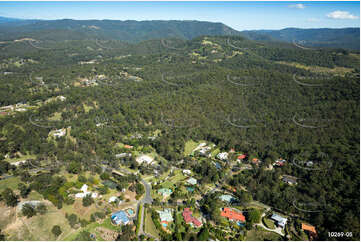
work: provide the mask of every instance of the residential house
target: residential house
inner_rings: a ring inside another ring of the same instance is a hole
[[[222,152],[218,154],[217,157],[218,158],[221,160],[227,160],[228,158],[228,153],[226,152]]]
[[[277,160],[276,160],[274,164],[273,162],[273,166],[277,166],[281,167],[285,165],[286,164],[286,160],[285,160],[281,158]]]
[[[121,211],[116,212],[111,215],[111,218],[112,222],[116,224],[117,225],[125,225],[129,223],[130,221],[125,211],[119,210]]]
[[[119,153],[121,154],[116,154],[115,157],[118,158],[131,157],[132,154],[130,153]]]
[[[187,180],[187,184],[188,183],[192,185],[196,185],[197,184],[197,180],[194,178],[190,178]]]
[[[311,235],[309,236],[315,237],[317,236],[317,232],[315,227],[314,226],[303,223],[302,224],[302,230],[306,232],[306,231]]]
[[[110,203],[115,202],[119,199],[115,196],[111,196],[113,197],[110,197],[108,201]]]
[[[285,218],[277,214],[273,214],[271,217],[271,219],[275,221],[280,228],[281,226],[284,230],[284,228],[287,223],[287,218]]]
[[[297,178],[292,176],[284,175],[282,179],[282,181],[289,184],[290,185],[296,185],[297,183]]]
[[[239,162],[243,161],[246,157],[246,155],[245,154],[241,154],[237,156],[237,162]]]
[[[226,202],[231,203],[236,201],[236,198],[231,195],[225,194],[223,195],[222,195],[219,197],[222,201]]]
[[[200,155],[204,156],[208,156],[207,155],[211,149],[210,147],[206,146],[199,149],[199,151]]]
[[[57,138],[64,136],[66,134],[66,130],[64,127],[63,129],[55,130],[56,131],[51,131],[52,135]]]
[[[191,212],[190,208],[184,208],[184,210],[182,214],[184,219],[187,224],[191,224],[196,227],[200,227],[202,224],[202,222],[197,219],[196,218],[192,216],[192,210]]]
[[[186,175],[190,176],[191,174],[191,170],[186,169],[182,169],[184,170],[182,171],[183,175]]]
[[[257,166],[262,162],[257,158],[253,158],[251,162],[253,164],[257,165]]]
[[[65,101],[66,99],[66,97],[62,96],[57,96],[57,100],[58,99],[61,101]]]
[[[238,211],[235,209],[230,208],[228,207],[224,207],[226,208],[222,208],[221,215],[222,217],[226,217],[227,218],[231,221],[240,222],[244,223],[246,221],[245,217],[242,212]]]
[[[160,220],[162,224],[166,222],[167,225],[169,222],[173,222],[173,217],[172,215],[173,209],[165,209],[162,211],[155,211],[159,214]]]
[[[87,196],[88,195],[89,195],[93,198],[97,198],[98,194],[95,192],[91,192],[87,191],[88,187],[85,183],[81,188],[80,190],[83,192],[79,193],[76,193],[75,196],[77,198],[83,198]]]
[[[151,157],[147,155],[142,155],[138,157],[137,156],[136,161],[140,164],[144,164],[142,163],[150,164],[152,163],[154,159]]]
[[[162,189],[158,189],[158,194],[161,194],[163,197],[168,196],[169,196],[173,193],[171,189],[167,188],[160,188]]]

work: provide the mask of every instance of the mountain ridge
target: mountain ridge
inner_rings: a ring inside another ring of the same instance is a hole
[[[47,20],[39,20],[13,19],[0,16],[0,40],[7,40],[24,37],[28,37],[38,39],[63,40],[61,32],[68,38],[69,36],[75,39],[94,38],[108,40],[117,40],[129,42],[137,42],[146,40],[168,38],[176,38],[188,40],[204,35],[213,36],[243,36],[249,39],[259,41],[268,41],[285,42],[289,43],[296,42],[307,47],[326,48],[341,48],[353,50],[360,50],[359,44],[360,40],[359,36],[360,32],[359,28],[314,28],[308,29],[291,27],[278,30],[248,30],[238,31],[220,22],[214,22],[194,20],[111,20],[107,19],[101,20],[79,20],[69,19]]]

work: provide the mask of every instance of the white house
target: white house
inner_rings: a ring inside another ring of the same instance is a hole
[[[151,164],[153,162],[153,158],[147,155],[142,155],[138,157],[137,156],[136,161],[140,164],[144,163],[148,164]]]
[[[81,191],[84,193],[86,193],[88,188],[89,187],[85,184],[81,187]]]
[[[217,156],[217,158],[219,158],[221,160],[227,160],[228,158],[228,153],[226,152],[221,152],[223,153],[219,153]]]
[[[185,169],[181,172],[183,172],[183,175],[191,175],[191,171],[187,169]]]
[[[66,97],[62,96],[58,96],[57,99],[59,99],[61,101],[65,101],[66,99]]]
[[[80,190],[83,192],[75,194],[75,197],[78,198],[83,198],[87,196],[88,195],[89,195],[93,198],[97,198],[98,196],[99,195],[95,192],[91,192],[87,191],[88,187],[85,183],[81,188]]]
[[[113,196],[111,197],[110,197],[108,202],[111,203],[117,201],[117,197]]]
[[[187,180],[187,184],[188,183],[192,185],[196,185],[197,184],[197,180],[194,178],[190,178]]]
[[[66,129],[64,128],[62,129],[58,129],[60,130],[51,131],[54,133],[52,135],[57,138],[60,137],[64,136],[66,133]]]
[[[115,157],[118,158],[123,158],[128,156],[131,157],[131,153],[119,153],[121,154],[116,154]]]

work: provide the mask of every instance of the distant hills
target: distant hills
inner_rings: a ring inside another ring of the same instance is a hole
[[[275,41],[294,42],[303,46],[312,47],[344,48],[348,49],[359,50],[360,48],[360,28],[350,28],[332,29],[328,28],[310,29],[286,28],[281,30],[264,30],[246,31],[242,31],[243,35],[253,40],[264,41]]]
[[[0,40],[10,40],[28,37],[43,40],[56,40],[60,41],[64,40],[101,39],[112,39],[130,42],[136,42],[153,39],[170,38],[178,38],[187,40],[204,35],[213,36],[244,36],[252,40],[263,41],[271,41],[294,42],[302,46],[313,47],[344,48],[346,49],[359,50],[360,33],[359,28],[329,29],[302,29],[290,28],[278,30],[237,31],[221,23],[208,22],[204,21],[178,21],[174,20],[168,21],[155,20],[151,21],[136,21],[130,20],[126,21],[110,20],[73,20],[69,19],[55,20],[24,20],[0,17]]]

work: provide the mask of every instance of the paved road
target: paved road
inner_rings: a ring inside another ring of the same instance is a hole
[[[138,217],[138,216],[140,205],[142,205],[141,217],[140,228],[139,228],[137,236],[144,235],[151,237],[157,240],[159,240],[159,239],[147,233],[143,230],[144,224],[144,213],[145,207],[144,209],[144,204],[152,204],[153,200],[151,196],[151,185],[148,183],[142,178],[140,180],[143,185],[144,185],[145,189],[145,194],[142,200],[139,201],[137,205],[136,217]],[[113,168],[113,172],[119,173],[119,171],[126,174],[133,174],[137,175],[139,173],[133,173],[125,169],[119,168],[118,171],[114,169]]]
[[[145,190],[145,195],[143,199],[142,198],[142,203],[145,204],[145,203],[150,204],[152,204],[153,200],[151,196],[151,185],[148,183],[143,179],[141,179],[141,183],[142,182],[144,186],[146,191]]]

